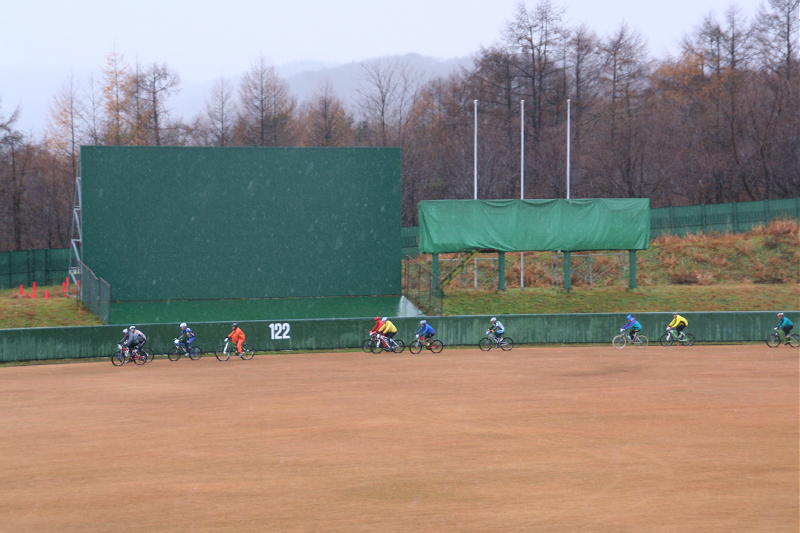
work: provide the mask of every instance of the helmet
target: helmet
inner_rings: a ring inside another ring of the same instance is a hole
[[[384,322],[386,322],[388,319],[388,317],[383,317],[382,320]]]
[[[497,321],[496,317],[492,317],[490,320],[490,322],[494,322],[493,323]]]
[[[136,327],[133,325],[132,325],[127,329],[132,330],[136,330]]]
[[[374,317],[374,321],[380,321],[380,317],[379,316],[375,316],[377,317]]]
[[[238,323],[234,322],[232,325],[233,329],[234,328],[238,327]]]
[[[783,317],[784,315],[784,313],[782,312],[780,312],[776,315],[779,317]]]
[[[629,320],[632,320],[634,318],[632,314],[629,314],[625,317]]]
[[[183,322],[182,322],[179,327],[182,328],[188,328],[187,323]]]
[[[419,322],[420,325],[425,325],[426,323],[426,319],[425,321],[424,319]]]
[[[123,335],[124,334],[127,334],[128,332],[128,328],[126,328],[122,330]]]
[[[677,316],[678,313],[676,312],[672,312],[672,316],[675,317],[673,316]]]

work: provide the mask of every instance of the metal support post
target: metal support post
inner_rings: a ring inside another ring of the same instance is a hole
[[[571,290],[571,252],[564,252],[563,265],[563,288],[566,290]]]
[[[506,271],[505,252],[499,250],[498,255],[498,291],[506,291],[506,284],[505,275]]]

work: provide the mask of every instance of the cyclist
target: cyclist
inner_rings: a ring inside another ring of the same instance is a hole
[[[181,332],[179,335],[174,341],[176,347],[182,346],[186,354],[189,354],[191,350],[192,344],[195,340],[196,336],[192,329],[188,327],[187,323],[184,322],[179,325]]]
[[[643,329],[641,325],[631,313],[626,316],[627,321],[625,325],[619,330],[622,333],[629,329],[629,336],[632,342],[633,341],[637,333]]]
[[[374,322],[375,322],[373,326],[369,331],[370,336],[374,336],[373,335],[378,333],[380,329],[383,325],[383,322],[379,316],[377,316],[373,318]]]
[[[419,322],[418,329],[415,334],[417,339],[424,343],[426,347],[430,347],[430,339],[436,335],[436,330],[429,324],[424,319]]]
[[[128,332],[122,344],[127,347],[132,353],[142,348],[148,339],[145,334],[132,325],[127,328]]]
[[[394,348],[397,344],[393,338],[397,334],[398,330],[396,326],[386,317],[382,317],[381,321],[383,323],[378,330],[379,333],[383,335],[387,338],[387,343],[390,348]]]
[[[504,331],[505,331],[504,327],[502,323],[498,321],[496,317],[492,317],[490,320],[490,327],[486,333],[487,335],[492,334],[494,335],[495,339],[498,344],[502,341]]]
[[[242,329],[238,327],[240,326],[235,321],[232,325],[231,331],[226,338],[236,345],[237,349],[237,354],[235,355],[241,356],[243,349],[243,345],[246,340],[246,336]]]
[[[776,331],[779,329],[783,330],[784,336],[785,344],[789,344],[789,335],[793,327],[793,323],[783,312],[779,312],[776,316],[780,319],[778,325],[774,328]]]
[[[667,326],[667,330],[675,329],[678,334],[678,338],[682,340],[685,338],[683,331],[688,325],[688,320],[677,313],[672,313],[672,320]]]
[[[116,344],[123,345],[127,337],[128,333],[128,328],[124,328],[122,331],[123,336],[119,342]]]

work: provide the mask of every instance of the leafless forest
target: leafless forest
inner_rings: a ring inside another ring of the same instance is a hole
[[[799,0],[767,0],[750,21],[733,6],[721,17],[688,22],[679,57],[652,58],[636,29],[622,26],[610,35],[599,36],[589,27],[568,27],[564,9],[546,0],[531,7],[521,5],[493,46],[475,52],[473,66],[454,75],[421,84],[411,67],[398,62],[365,62],[357,105],[345,105],[330,86],[321,86],[312,99],[298,103],[272,66],[258,60],[238,80],[218,79],[204,107],[189,121],[175,119],[170,112],[170,100],[180,89],[180,75],[165,64],[133,65],[118,53],[110,53],[96,79],[79,83],[69,78],[53,98],[47,133],[41,138],[29,138],[15,127],[19,111],[0,108],[0,250],[64,247],[68,244],[79,145],[282,146],[401,146],[404,152],[403,223],[415,224],[415,203],[425,199],[473,197],[473,100],[478,100],[480,198],[519,198],[521,100],[525,100],[525,196],[529,198],[564,197],[567,99],[571,99],[571,197],[651,197],[653,207],[793,197],[800,194],[800,62],[798,58]]]

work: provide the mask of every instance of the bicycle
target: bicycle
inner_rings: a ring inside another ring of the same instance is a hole
[[[422,350],[424,348],[430,351],[435,354],[439,353],[443,350],[444,346],[443,342],[437,339],[432,339],[423,343],[418,337],[409,345],[409,349],[410,353],[415,354],[419,354]]]
[[[227,337],[223,342],[223,343],[215,352],[215,357],[220,361],[228,361],[232,354],[245,360],[249,360],[253,358],[255,352],[249,344],[242,344],[242,354],[237,353],[237,348],[236,344],[231,342]]]
[[[170,361],[178,361],[182,356],[186,356],[193,360],[197,360],[201,358],[202,352],[201,348],[198,346],[192,346],[187,354],[185,346],[179,339],[174,339],[175,349],[167,355]]]
[[[800,336],[796,333],[790,333],[788,336],[784,334],[782,330],[775,329],[768,334],[765,340],[766,344],[773,349],[783,343],[795,348],[800,347]]]
[[[493,333],[488,333],[487,331],[488,336],[480,339],[478,345],[481,351],[488,351],[493,348],[497,348],[506,351],[510,351],[513,346],[513,340],[509,337],[503,337],[498,340],[497,336]]]
[[[389,339],[388,337],[378,334],[376,339],[371,348],[371,352],[376,354],[385,351],[395,353],[402,353],[405,348],[405,343],[400,339]]]
[[[368,353],[372,352],[373,347],[377,346],[377,333],[370,333],[370,336],[363,341],[361,347],[363,352]]]
[[[662,346],[671,346],[676,343],[685,346],[693,346],[696,340],[694,335],[688,331],[684,331],[681,335],[677,334],[675,329],[668,327],[665,332],[660,336],[659,341]]]
[[[648,344],[648,338],[643,335],[635,334],[633,339],[626,333],[620,333],[612,338],[611,345],[620,350],[624,349],[627,345],[631,344],[639,348],[645,348]]]
[[[113,366],[121,366],[132,361],[137,365],[143,365],[152,360],[152,356],[142,348],[131,350],[127,347],[118,343],[116,352],[109,357]]]

